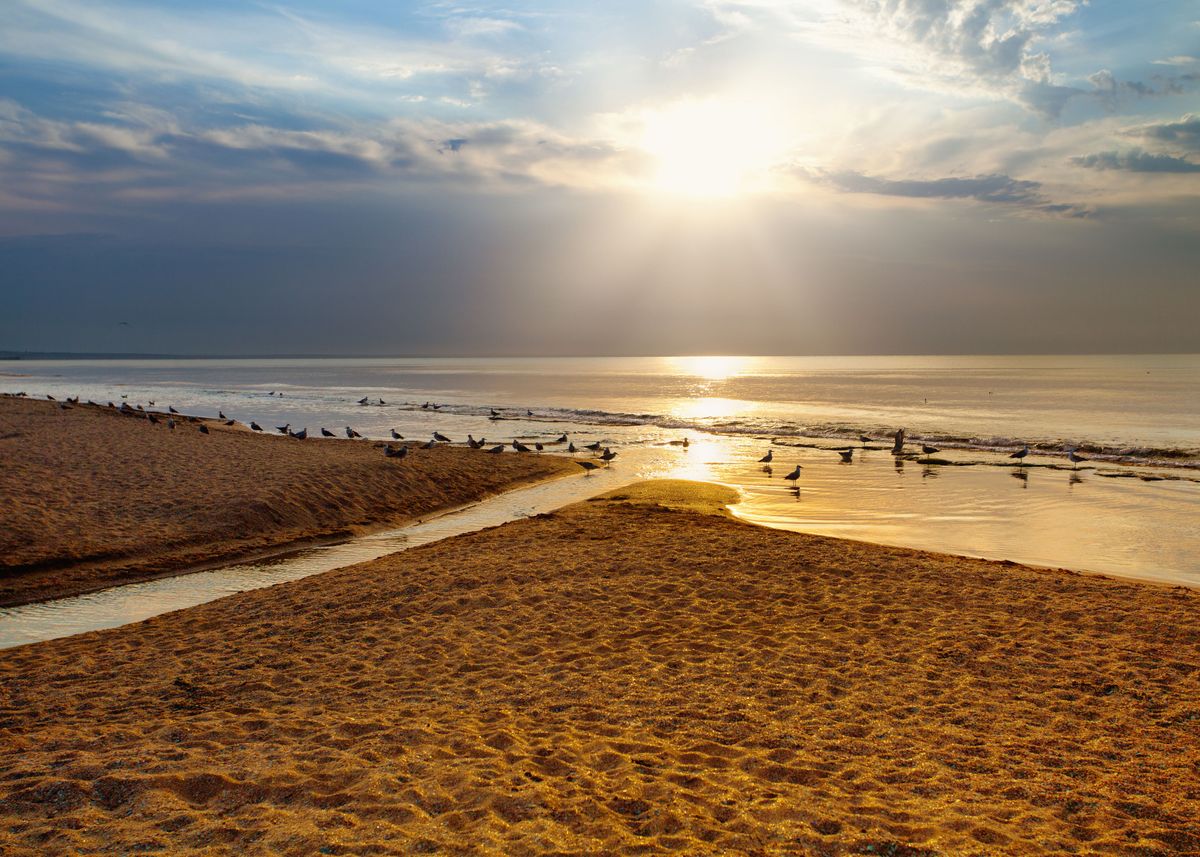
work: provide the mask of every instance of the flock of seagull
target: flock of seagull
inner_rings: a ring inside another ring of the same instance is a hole
[[[172,432],[182,422],[198,424],[198,431],[207,436],[210,432],[203,418],[182,414],[171,405],[166,412],[145,410],[141,404],[132,407],[125,400],[118,406],[109,400],[106,407],[127,415],[141,416],[154,425],[164,421]],[[518,453],[541,452],[548,446],[559,447],[566,443],[566,452],[574,454],[580,451],[564,432],[554,441],[535,441],[531,446],[513,437],[511,448]],[[619,455],[600,441],[582,446],[606,466]],[[385,457],[401,459],[409,455],[410,445],[384,443]],[[428,451],[439,444],[453,444],[452,439],[434,430],[431,438],[417,447]],[[307,427],[295,432],[289,423],[274,428],[281,434],[300,441],[308,439]],[[892,455],[904,455],[905,431],[902,427],[891,436],[893,440]],[[1075,468],[1090,459],[1078,454],[1077,447],[1066,447],[1066,456]],[[1007,457],[1023,466],[1031,451],[1027,443]],[[783,479],[797,486],[803,467],[797,463]],[[852,463],[855,447],[835,449],[843,463]],[[476,439],[469,433],[465,444],[470,448],[483,450],[487,442],[485,438]],[[602,466],[591,460],[577,459],[576,463],[588,474]],[[774,449],[769,451],[757,461],[769,472],[774,458]],[[66,410],[79,403],[79,395],[58,402],[59,409]],[[920,447],[926,459],[940,451],[939,447],[924,443]],[[363,439],[363,435],[350,426],[344,426],[346,439]],[[238,423],[218,409],[218,419],[226,426],[234,426]],[[502,442],[483,451],[492,454],[501,454],[508,446]],[[490,408],[489,420],[509,419],[495,408]],[[864,449],[870,449],[875,440],[865,435],[859,435]],[[419,407],[424,410],[440,410],[442,405],[427,401]],[[323,438],[336,438],[338,434],[321,426],[320,433]],[[406,439],[393,427],[390,432],[392,442]],[[265,431],[256,421],[250,421],[248,427],[255,432]],[[356,402],[362,406],[375,404],[365,395]],[[377,398],[378,406],[386,405],[385,399]],[[89,406],[100,407],[95,401],[87,400]],[[282,393],[271,391],[269,395],[283,397]],[[525,416],[532,417],[534,411],[526,409]],[[47,393],[46,398],[51,401],[59,401]],[[681,444],[686,448],[689,441],[685,438]],[[147,404],[152,408],[156,406],[152,399]],[[27,393],[19,392],[16,397],[25,397]]]

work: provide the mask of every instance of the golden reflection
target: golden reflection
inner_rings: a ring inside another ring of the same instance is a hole
[[[748,365],[748,358],[740,356],[718,355],[696,355],[670,358],[673,368],[681,374],[690,375],[710,380],[723,380],[741,374]]]
[[[704,397],[691,399],[681,399],[672,406],[672,415],[681,419],[724,418],[736,415],[746,410],[746,403],[742,401],[717,397]]]

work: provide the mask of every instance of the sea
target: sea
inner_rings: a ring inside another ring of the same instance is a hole
[[[730,356],[514,358],[325,358],[8,361],[0,364],[0,392],[113,402],[257,422],[272,434],[283,425],[308,429],[312,444],[322,427],[344,436],[347,425],[369,439],[390,440],[392,430],[422,443],[438,432],[460,443],[469,435],[495,443],[541,443],[545,454],[566,454],[562,434],[589,460],[585,445],[597,443],[618,453],[608,468],[611,479],[684,478],[719,482],[739,489],[735,515],[758,524],[810,533],[1177,584],[1200,585],[1200,355],[1107,355],[1103,356],[926,356],[780,357]],[[894,432],[905,429],[905,454],[892,454]],[[603,482],[587,482],[581,467],[578,495]],[[1032,452],[1022,461],[1009,456],[1027,444]],[[1070,463],[1069,448],[1088,460]],[[799,479],[785,480],[800,465]]]

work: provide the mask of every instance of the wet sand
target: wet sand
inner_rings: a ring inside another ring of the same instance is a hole
[[[203,421],[211,433],[201,435],[198,423],[181,422],[174,430],[139,417],[124,416],[107,408],[76,405],[62,411],[56,403],[0,396],[0,576],[0,607],[36,601],[160,576],[311,541],[350,535],[472,501],[514,486],[579,470],[568,461],[548,456],[490,455],[456,446],[412,451],[405,460],[386,459],[378,443],[361,440],[294,440],[273,431],[259,435],[240,425],[228,427],[216,420]]]
[[[721,514],[726,488],[647,482],[602,499],[300,581],[246,593],[127,627],[8,650],[0,663],[0,853],[409,854],[1056,854],[1164,855],[1200,852],[1200,592],[757,528]]]

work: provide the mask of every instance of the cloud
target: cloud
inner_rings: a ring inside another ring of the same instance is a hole
[[[1138,150],[1124,152],[1110,151],[1075,157],[1071,159],[1074,164],[1086,168],[1100,170],[1118,170],[1143,173],[1169,173],[1173,174],[1200,173],[1200,164],[1170,155],[1149,153]]]
[[[1178,121],[1157,123],[1142,126],[1129,130],[1129,134],[1165,142],[1173,143],[1181,149],[1193,152],[1200,152],[1200,116],[1188,114]]]
[[[1154,65],[1185,66],[1195,64],[1200,62],[1196,57],[1185,55],[1177,55],[1152,61]]]
[[[1002,174],[981,175],[970,177],[946,177],[931,179],[888,179],[852,171],[810,173],[809,178],[814,178],[843,192],[920,199],[965,200],[1016,206],[1033,211],[1050,214],[1066,214],[1072,216],[1086,216],[1086,209],[1070,204],[1056,203],[1047,198],[1040,182],[1016,179]]]

